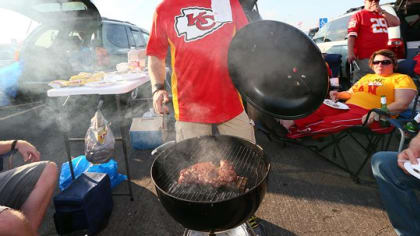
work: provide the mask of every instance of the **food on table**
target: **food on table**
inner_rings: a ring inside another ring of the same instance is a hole
[[[69,80],[55,80],[49,83],[49,87],[50,86],[54,88],[69,87],[73,87],[82,86],[86,84],[94,82],[103,81],[103,80],[106,75],[106,73],[102,71],[94,73],[81,72],[77,75],[71,76]]]
[[[234,186],[238,178],[233,166],[228,160],[222,160],[219,162],[220,166],[215,165],[213,162],[201,162],[193,165],[187,168],[181,170],[179,175],[178,184],[191,184],[210,185],[217,188],[223,186]]]
[[[69,81],[63,80],[53,80],[55,81],[51,81],[48,85],[51,87],[56,88],[65,87],[67,86],[67,82]]]
[[[85,72],[81,72],[77,75],[71,76],[69,80],[69,81],[78,80],[84,80],[89,78],[93,75],[90,73]]]
[[[105,78],[106,73],[102,71],[101,72],[97,72],[92,75],[90,75],[92,76],[85,81],[89,82],[94,82],[103,80],[104,76]]]

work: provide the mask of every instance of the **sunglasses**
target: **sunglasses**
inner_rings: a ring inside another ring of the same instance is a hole
[[[376,61],[373,61],[372,64],[375,65],[381,64],[384,65],[388,65],[392,64],[392,61],[390,60],[380,60]]]
[[[374,2],[372,1],[379,2],[379,0],[378,0],[367,0],[370,2]]]

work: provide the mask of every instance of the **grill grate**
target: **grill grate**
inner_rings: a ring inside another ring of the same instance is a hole
[[[165,170],[156,178],[160,188],[169,194],[175,197],[186,200],[202,202],[212,202],[230,199],[240,195],[252,188],[262,180],[266,171],[266,167],[261,155],[251,148],[240,144],[232,145],[232,143],[224,144],[219,143],[216,153],[214,150],[210,153],[207,151],[203,151],[197,148],[192,148],[187,152],[175,154],[187,160],[183,165],[175,162],[171,164],[166,163],[174,159],[174,153],[170,152],[161,157],[162,165],[166,166]],[[237,186],[242,186],[237,188],[232,188],[224,187],[216,188],[209,186],[192,185],[187,187],[177,183],[180,171],[185,168],[200,162],[211,161],[212,159],[216,162],[223,159],[229,161],[233,166],[238,177]]]

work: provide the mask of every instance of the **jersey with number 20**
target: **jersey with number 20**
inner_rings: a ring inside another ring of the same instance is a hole
[[[361,10],[353,15],[349,21],[348,30],[348,36],[355,36],[356,38],[354,49],[355,54],[358,59],[363,59],[370,58],[373,52],[378,50],[387,48],[388,36],[388,26],[385,18],[380,14],[376,12],[372,12],[367,10]]]

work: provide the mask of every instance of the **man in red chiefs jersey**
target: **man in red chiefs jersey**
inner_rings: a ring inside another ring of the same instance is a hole
[[[165,59],[169,46],[171,55],[172,73],[171,80],[172,100],[174,109],[176,137],[177,141],[204,135],[212,135],[212,126],[216,126],[220,134],[237,136],[255,143],[254,131],[249,119],[244,110],[240,95],[234,86],[229,75],[227,62],[228,48],[235,33],[248,23],[246,16],[238,0],[209,1],[197,0],[164,0],[156,9],[152,28],[147,48],[147,52],[153,93],[153,103],[155,111],[161,114],[168,111],[164,103],[168,102],[168,92],[164,86],[165,74]]]
[[[354,70],[353,77],[353,83],[357,82],[360,78],[369,73],[373,73],[368,64],[369,59],[373,52],[387,48],[388,36],[388,27],[398,26],[400,22],[398,17],[391,14],[382,9],[379,4],[379,0],[364,0],[364,9],[354,14],[351,18],[348,25],[348,61],[351,65],[354,61],[361,70]]]
[[[168,112],[168,108],[164,104],[169,101],[168,92],[164,86],[165,76],[165,58],[169,47],[171,59],[172,74],[171,79],[172,101],[174,109],[176,137],[177,141],[210,134],[215,126],[220,134],[239,137],[255,143],[254,129],[248,116],[245,112],[240,95],[234,86],[229,75],[227,62],[228,50],[231,41],[235,34],[249,22],[238,0],[181,0],[163,0],[156,10],[147,49],[149,73],[152,81],[153,104],[155,111],[160,114]],[[254,216],[249,219],[248,223],[258,235],[265,235],[264,229],[257,222]]]

